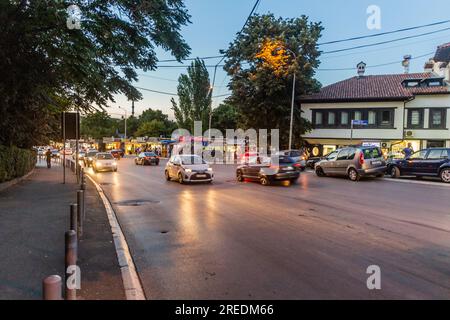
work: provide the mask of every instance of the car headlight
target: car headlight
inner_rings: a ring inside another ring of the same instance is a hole
[[[193,171],[190,169],[185,169],[186,174],[187,173],[191,173]]]
[[[102,163],[98,161],[94,164],[96,164],[96,166],[101,166],[102,164]]]
[[[206,169],[210,172],[212,172],[214,170],[211,168]]]

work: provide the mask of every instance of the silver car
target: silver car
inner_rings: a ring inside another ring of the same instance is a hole
[[[212,169],[200,156],[196,155],[173,155],[169,160],[166,165],[165,170],[165,175],[167,182],[174,178],[181,184],[188,182],[212,182],[214,178],[214,174]]]
[[[330,175],[348,176],[350,180],[357,181],[364,176],[370,176],[383,177],[386,171],[386,163],[383,157],[381,149],[377,147],[348,147],[336,150],[327,155],[326,158],[320,161],[315,164],[315,171],[318,177]]]

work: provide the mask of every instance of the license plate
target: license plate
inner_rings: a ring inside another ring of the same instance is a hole
[[[380,165],[383,163],[380,161],[372,161],[372,165]]]
[[[200,178],[206,178],[206,175],[204,174],[197,174],[197,177]]]

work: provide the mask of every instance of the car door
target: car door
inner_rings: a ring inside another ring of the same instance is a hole
[[[329,174],[327,173],[334,174],[335,174],[336,170],[336,161],[339,151],[334,151],[330,153],[321,164],[322,170],[323,168],[324,173]]]
[[[248,177],[254,179],[258,178],[259,176],[260,169],[264,166],[266,166],[261,162],[261,158],[259,157],[260,156],[256,157],[255,161],[250,162],[246,167],[246,170],[244,174]]]
[[[334,173],[337,174],[342,175],[346,175],[347,173],[347,168],[349,164],[349,162],[348,158],[350,149],[349,148],[345,148],[341,150],[340,150],[337,156],[335,163],[335,169]]]
[[[402,171],[403,174],[410,175],[421,174],[424,170],[425,165],[424,161],[429,150],[425,149],[416,152],[413,154],[403,162]]]
[[[423,172],[427,175],[432,175],[437,176],[439,173],[439,169],[442,165],[448,161],[448,154],[446,149],[430,149],[424,161],[424,168]]]

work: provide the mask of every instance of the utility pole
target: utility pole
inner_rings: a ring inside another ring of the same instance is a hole
[[[125,126],[124,131],[124,139],[127,139],[127,111],[126,109],[121,107],[122,106],[118,106],[118,108],[124,110],[125,114],[124,122]]]

